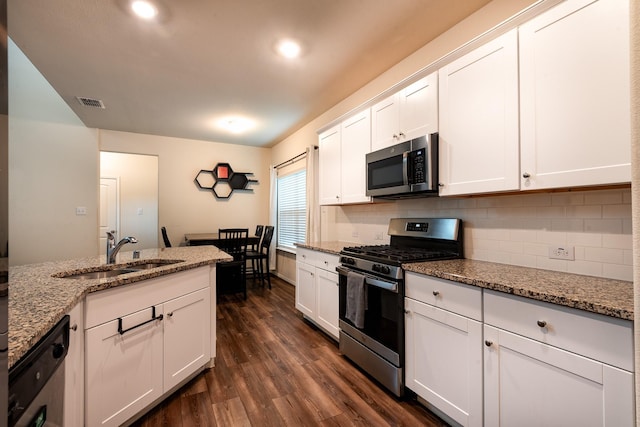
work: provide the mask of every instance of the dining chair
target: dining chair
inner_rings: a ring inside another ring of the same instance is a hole
[[[274,232],[274,226],[265,226],[261,240],[257,251],[251,251],[247,252],[247,258],[253,262],[257,262],[258,273],[261,283],[264,284],[265,275],[264,264],[266,264],[266,278],[269,289],[271,289],[270,272],[269,260],[270,256],[270,248]]]
[[[162,226],[161,228],[161,232],[165,247],[168,248],[172,247],[171,243],[168,237],[167,231],[165,226]]]
[[[260,243],[263,235],[264,225],[257,225],[255,230],[254,237],[258,239],[254,240],[250,248],[247,249],[247,257],[251,262],[251,277],[255,280],[257,276],[258,271],[257,264],[257,255],[260,247]]]
[[[219,229],[218,235],[219,241],[219,248],[233,257],[232,261],[218,263],[216,267],[217,273],[217,288],[219,294],[221,290],[232,292],[236,292],[243,291],[245,300],[247,296],[246,285],[246,270],[248,229],[236,228],[230,228],[228,229]]]

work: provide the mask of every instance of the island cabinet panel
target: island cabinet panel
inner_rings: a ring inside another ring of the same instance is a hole
[[[163,333],[162,322],[157,320],[146,324],[123,334],[118,333],[118,321],[114,320],[90,329],[86,333],[87,354],[86,359],[86,384],[87,400],[86,417],[88,426],[119,426],[152,403],[163,394]],[[148,308],[121,318],[125,329],[149,320],[152,310]],[[160,305],[155,312],[156,316],[162,314]]]
[[[85,346],[84,327],[84,304],[81,300],[69,313],[70,319],[69,348],[65,361],[64,420],[64,426],[69,427],[82,427],[84,423],[84,350]]]
[[[439,279],[408,273],[406,281],[405,314],[405,382],[407,387],[423,399],[429,407],[434,407],[461,425],[466,426],[482,426],[483,419],[482,350],[482,289]]]
[[[519,190],[519,167],[518,60],[517,30],[514,29],[443,67],[439,72],[439,112],[440,116],[439,155],[440,195],[452,195]]]
[[[90,294],[86,298],[85,351],[86,426],[118,426],[131,420],[159,401],[205,367],[211,360],[212,335],[210,273],[211,269],[207,266]]]
[[[164,390],[168,391],[185,379],[198,368],[208,363],[210,359],[210,350],[209,341],[211,324],[207,321],[210,317],[210,289],[206,288],[166,302],[163,307],[164,313]]]
[[[521,163],[521,190],[623,183],[631,181],[630,132],[629,19],[629,2],[616,0],[570,0],[561,3],[519,27],[520,49]]]

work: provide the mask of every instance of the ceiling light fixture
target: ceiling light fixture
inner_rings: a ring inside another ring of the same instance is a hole
[[[255,122],[250,119],[242,117],[226,117],[217,121],[217,126],[220,128],[235,134],[243,133],[255,127]]]
[[[279,54],[285,58],[292,59],[296,58],[300,55],[301,51],[301,47],[299,43],[293,40],[287,39],[280,41],[277,45],[276,49]]]
[[[149,20],[155,18],[158,14],[158,8],[152,3],[148,1],[144,0],[136,0],[131,3],[131,8],[134,13],[138,16],[143,19]]]

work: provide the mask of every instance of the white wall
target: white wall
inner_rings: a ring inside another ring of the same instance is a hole
[[[9,70],[9,212],[10,264],[15,265],[53,260],[94,256],[98,253],[97,224],[98,180],[98,148],[96,131],[85,126],[14,43],[9,39],[8,54]],[[87,215],[76,216],[76,207],[87,207]]]
[[[100,178],[117,178],[119,186],[119,231],[118,240],[126,236],[135,236],[138,242],[135,246],[131,246],[126,250],[142,249],[162,247],[159,231],[158,220],[158,156],[104,152],[100,152]],[[100,251],[106,253],[106,247]]]
[[[184,233],[217,232],[218,228],[231,227],[247,227],[252,234],[257,224],[266,224],[268,220],[270,149],[186,139],[103,130],[100,130],[100,150],[105,151],[157,155],[159,176],[159,226],[166,226],[172,244],[176,246],[184,244]],[[248,177],[259,182],[248,186],[254,192],[234,191],[229,199],[225,200],[215,198],[212,192],[198,189],[193,180],[201,169],[210,170],[218,163],[229,163],[234,171],[254,173]]]

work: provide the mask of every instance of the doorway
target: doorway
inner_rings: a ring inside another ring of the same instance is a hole
[[[103,255],[106,251],[106,232],[110,226],[117,231],[116,240],[129,236],[137,237],[138,243],[129,250],[157,248],[159,240],[158,213],[158,157],[154,155],[147,155],[109,152],[101,151],[100,156],[100,217],[98,231],[100,238],[100,250]]]

